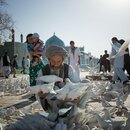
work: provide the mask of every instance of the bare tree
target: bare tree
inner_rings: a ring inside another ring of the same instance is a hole
[[[10,15],[4,11],[2,7],[7,5],[6,1],[4,0],[0,0],[0,37],[2,37],[6,35],[8,30],[9,32],[13,27],[13,23],[14,23]]]
[[[8,4],[4,1],[6,0],[0,0],[0,6]]]

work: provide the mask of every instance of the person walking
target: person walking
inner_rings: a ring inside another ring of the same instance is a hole
[[[3,58],[3,73],[5,78],[8,78],[11,71],[10,66],[10,59],[7,52],[5,52]]]
[[[109,53],[108,55],[107,50],[104,51],[105,55],[104,53],[102,60],[103,58],[103,63],[105,71],[105,73],[112,71],[111,70],[110,60],[108,59],[109,57]]]
[[[126,70],[126,71],[129,76],[130,79],[130,66],[129,68],[130,61],[129,48],[125,48],[127,49],[125,51],[128,53],[124,54],[124,70]],[[121,45],[126,41],[124,39],[120,39],[119,42]]]
[[[13,74],[13,78],[16,78],[16,74],[17,62],[17,55],[14,55],[12,60],[11,61],[11,73]]]
[[[78,47],[75,47],[75,42],[74,41],[70,41],[70,47],[68,52],[69,56],[68,59],[68,63],[74,68],[78,75],[80,75],[79,64],[80,66],[80,52]]]
[[[100,54],[100,58],[98,62],[96,63],[100,65],[99,72],[104,72],[103,60],[103,56],[101,55]]]
[[[0,57],[0,77],[4,76],[3,75],[3,59],[1,55]]]
[[[21,73],[25,74],[25,57],[23,57],[22,60],[22,69]]]
[[[116,57],[111,59],[111,62],[113,66],[114,73],[113,78],[112,78],[114,82],[117,81],[119,80],[117,79],[119,79],[121,83],[126,84],[124,83],[128,82],[128,78],[125,74],[123,70],[124,66],[124,55],[120,56],[118,56]],[[118,52],[118,51],[121,46],[121,45],[116,37],[114,37],[111,39],[113,44],[112,45],[112,52],[111,56],[115,56]]]

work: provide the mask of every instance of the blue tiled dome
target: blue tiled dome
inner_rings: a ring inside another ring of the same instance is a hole
[[[47,48],[52,45],[56,45],[60,46],[65,47],[64,43],[61,39],[56,36],[55,37],[55,33],[53,36],[48,39],[45,43],[45,48]]]

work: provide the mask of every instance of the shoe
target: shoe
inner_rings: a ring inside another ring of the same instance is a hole
[[[29,96],[29,100],[34,101],[36,101],[36,97],[34,93],[30,98]]]
[[[7,79],[10,77],[6,76],[4,77]]]

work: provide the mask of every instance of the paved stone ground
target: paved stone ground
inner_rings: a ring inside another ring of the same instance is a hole
[[[34,103],[33,102],[28,100],[29,94],[30,93],[24,93],[26,94],[18,95],[11,95],[13,96],[8,95],[0,97],[0,109],[12,106],[14,106],[18,109],[26,108],[27,107],[32,106],[30,105]],[[101,103],[97,102],[90,102],[90,104],[94,109],[96,111],[100,111],[101,113],[101,107],[102,109]],[[124,105],[126,106],[129,111],[130,109],[130,93],[127,98],[127,100],[126,100]],[[82,79],[86,79],[85,78],[88,73],[86,72],[81,72],[81,75],[80,75]],[[125,87],[128,88],[129,93],[130,91],[130,84],[129,84]],[[111,104],[115,106],[115,102],[110,102]],[[104,81],[100,80],[100,82],[101,82],[103,83],[107,81]],[[119,117],[115,117],[118,118],[119,120]],[[17,78],[19,77],[18,75]]]
[[[9,95],[0,97],[0,108],[3,108],[8,107],[12,105],[14,105],[18,108],[21,108],[23,104],[23,107],[32,103],[28,100],[29,94],[30,93],[24,93],[26,94],[19,95],[15,96],[17,95],[7,96]],[[130,109],[130,101],[129,103],[130,99],[130,93],[125,103],[126,107],[128,107],[129,111]],[[82,78],[80,79],[85,79],[86,75],[88,75],[88,73],[86,72],[81,72],[80,77]],[[128,88],[129,93],[130,91],[130,84],[128,84],[127,86]],[[107,81],[98,80],[103,83]],[[19,78],[19,76],[22,76],[20,75],[16,77]]]
[[[23,98],[21,98],[25,95],[27,95],[27,92],[25,88],[21,89],[21,91],[16,93],[17,92],[12,93],[9,93],[9,90],[5,90],[4,96],[3,97],[0,93],[0,109],[3,108],[8,107],[15,104],[19,104],[18,103],[27,101],[27,99]],[[28,75],[25,75],[19,74],[15,76],[18,78],[13,78],[13,75],[10,75],[8,79],[3,78],[5,77],[0,77],[0,84],[1,82],[0,87],[1,88],[3,87],[7,89],[7,86],[6,85],[9,84],[8,86],[10,85],[14,88],[15,88],[14,85],[19,85],[18,83],[16,84],[16,82],[21,82],[20,83],[21,85],[23,80],[27,80],[28,81],[24,81],[24,84],[27,85],[26,83],[30,82],[28,80],[29,80]],[[15,81],[15,82],[11,82],[11,81]]]

